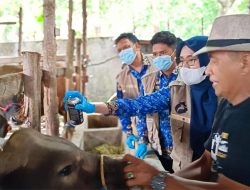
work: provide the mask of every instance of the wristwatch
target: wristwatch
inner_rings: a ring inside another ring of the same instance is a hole
[[[151,182],[151,186],[153,190],[164,190],[167,186],[165,180],[167,176],[170,173],[166,171],[161,171],[159,174],[153,177]]]

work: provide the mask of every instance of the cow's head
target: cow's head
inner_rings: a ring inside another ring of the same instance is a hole
[[[1,132],[0,136],[4,138],[3,134],[7,135],[3,132],[7,132],[10,129],[9,124],[7,128],[5,127],[7,126],[6,124],[10,119],[16,124],[22,124],[26,119],[26,117],[24,115],[24,114],[23,94],[16,95],[11,98],[7,99],[1,99],[0,102],[0,128]]]
[[[43,135],[36,131],[31,129],[21,129],[13,134],[3,147],[3,151],[0,154],[0,189],[69,189],[101,189],[100,164],[100,156],[94,155],[83,151],[70,142],[62,138]],[[105,158],[104,165],[106,182],[110,189],[126,189],[124,180],[123,179],[122,169],[125,164],[119,160],[113,160],[109,158]]]

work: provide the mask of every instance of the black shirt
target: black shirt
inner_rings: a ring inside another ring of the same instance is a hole
[[[214,119],[213,128],[211,134],[209,138],[205,144],[205,148],[211,152],[212,160],[213,158],[212,170],[222,174],[229,178],[245,185],[250,186],[250,97],[248,99],[239,104],[235,106],[231,104],[226,100],[222,100],[219,106]]]

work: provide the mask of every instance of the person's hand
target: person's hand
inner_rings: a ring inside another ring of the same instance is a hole
[[[95,112],[96,108],[96,106],[87,101],[86,97],[80,94],[80,92],[76,91],[67,91],[65,94],[64,100],[65,110],[67,111],[68,107],[67,109],[67,100],[70,98],[75,98],[75,97],[79,98],[81,102],[79,104],[75,105],[75,109],[80,110],[87,113],[91,113]]]
[[[147,154],[147,144],[145,143],[140,143],[139,142],[138,147],[136,151],[135,156],[139,158],[144,159]]]
[[[90,103],[91,102],[86,101],[88,100],[86,99],[85,98],[81,104],[77,104],[75,107],[75,109],[80,110],[86,113],[94,113],[96,111],[96,107],[95,105]]]
[[[66,91],[65,94],[63,101],[64,103],[64,107],[66,111],[68,111],[67,102],[69,98],[76,98],[76,97],[80,99],[82,103],[84,99],[85,98],[86,99],[84,96],[83,97],[79,91]]]
[[[157,175],[160,171],[148,164],[144,161],[131,155],[128,154],[124,156],[123,160],[124,160],[128,162],[128,164],[124,169],[125,177],[127,180],[126,184],[130,187],[135,186],[143,186],[143,187],[151,189],[151,186],[150,186],[153,176]]]
[[[134,145],[136,141],[137,143],[138,139],[137,137],[136,137],[132,134],[128,136],[126,142],[127,146],[131,149],[135,149],[135,145]]]

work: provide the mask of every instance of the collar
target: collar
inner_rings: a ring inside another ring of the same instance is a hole
[[[142,55],[143,64],[146,65],[151,65],[152,60],[150,60],[150,56],[146,55],[142,53],[141,55]]]

